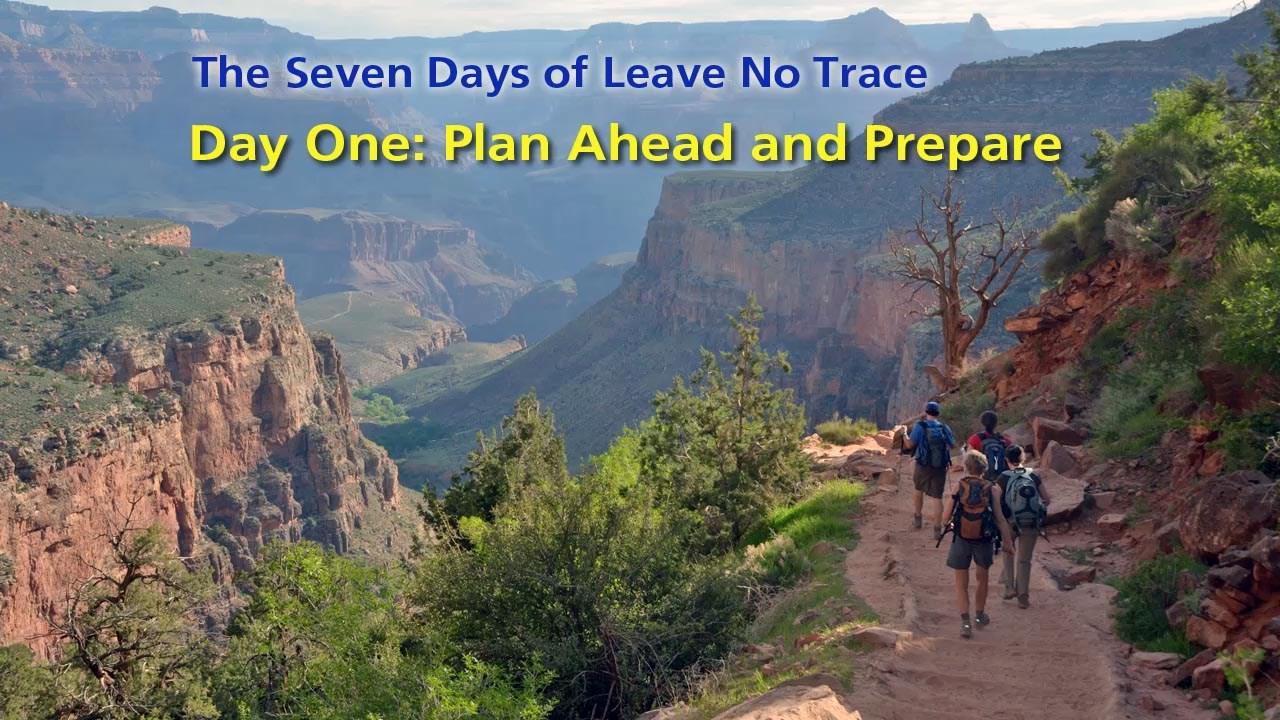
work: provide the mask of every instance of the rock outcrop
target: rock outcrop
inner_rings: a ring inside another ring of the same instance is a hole
[[[1159,292],[1175,286],[1180,282],[1168,264],[1137,255],[1121,255],[1111,257],[1069,277],[1057,288],[1047,294],[1039,302],[1005,321],[1004,328],[1018,336],[1020,344],[1012,350],[1005,364],[1008,371],[996,379],[993,388],[1001,401],[1020,396],[1037,387],[1043,379],[1078,359],[1091,339],[1127,307],[1147,306]],[[1220,231],[1211,218],[1201,217],[1183,226],[1176,252],[1194,268],[1213,261]]]
[[[138,528],[158,523],[183,557],[225,552],[236,570],[250,567],[256,551],[268,540],[309,538],[344,552],[351,549],[369,513],[393,513],[398,501],[396,469],[381,449],[364,439],[351,416],[349,391],[339,355],[330,337],[310,337],[301,325],[279,260],[254,256],[233,257],[137,242],[155,238],[128,222],[99,222],[119,234],[100,241],[76,219],[15,212],[0,230],[0,258],[12,272],[0,310],[7,334],[28,347],[26,365],[0,360],[0,403],[7,413],[0,424],[0,583],[0,643],[19,641],[48,653],[46,616],[57,611],[65,592],[103,552],[102,538],[126,522]],[[57,320],[29,324],[29,310],[60,302]],[[43,240],[42,258],[26,252],[28,235]],[[164,228],[163,240],[176,244],[182,233]],[[387,546],[394,539],[382,537],[369,540]]]

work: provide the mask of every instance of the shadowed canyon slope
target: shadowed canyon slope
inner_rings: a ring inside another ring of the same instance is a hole
[[[387,529],[398,510],[397,474],[384,452],[364,439],[350,415],[349,394],[340,358],[329,338],[309,336],[301,327],[280,260],[259,255],[230,255],[186,248],[184,229],[147,222],[54,215],[12,209],[0,203],[0,258],[8,271],[0,292],[0,408],[0,553],[11,575],[0,589],[0,642],[24,641],[43,648],[44,614],[58,611],[66,591],[105,550],[101,539],[121,524],[160,525],[180,555],[208,557],[219,577],[250,566],[261,545],[274,538],[313,539],[341,551],[389,549],[403,540]]]
[[[644,416],[653,392],[694,367],[699,344],[722,345],[727,315],[752,292],[766,309],[765,341],[789,349],[796,367],[791,379],[815,419],[835,411],[881,419],[898,415],[927,389],[914,365],[931,362],[935,351],[913,340],[898,284],[883,267],[886,230],[911,223],[920,186],[938,182],[941,173],[920,163],[852,161],[843,165],[816,166],[784,174],[696,173],[668,177],[636,263],[619,290],[558,333],[514,359],[472,390],[440,399],[422,410],[433,419],[456,418],[459,429],[491,425],[496,415],[478,408],[507,408],[515,395],[535,386],[561,417],[573,457],[595,452],[625,424]],[[890,106],[877,119],[903,132],[1055,132],[1063,138],[1068,170],[1078,169],[1078,156],[1092,149],[1091,131],[1101,127],[1116,133],[1148,116],[1152,92],[1196,74],[1234,73],[1234,54],[1261,46],[1267,38],[1262,6],[1219,24],[1185,31],[1154,42],[1122,42],[960,67],[943,86]],[[968,207],[977,214],[1016,195],[1024,211],[1059,202],[1061,194],[1047,165],[1031,164],[977,168],[961,173]],[[1009,301],[988,328],[999,335],[1001,320],[1031,300],[1031,293]]]

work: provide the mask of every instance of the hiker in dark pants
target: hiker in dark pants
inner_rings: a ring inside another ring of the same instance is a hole
[[[933,520],[935,541],[942,536],[942,497],[946,489],[947,471],[951,461],[951,451],[956,444],[951,428],[939,420],[940,408],[939,403],[930,401],[926,404],[925,414],[912,428],[908,436],[904,440],[904,446],[909,450],[914,449],[915,464],[913,482],[915,488],[913,526],[918,529],[922,527],[923,500],[926,495],[933,500]]]
[[[988,468],[985,457],[975,452],[966,452],[963,461],[964,476],[957,485],[956,491],[950,498],[946,512],[952,520],[949,530],[953,536],[946,563],[955,573],[957,607],[961,616],[961,636],[967,638],[972,637],[972,624],[970,620],[969,578],[971,565],[976,565],[976,586],[973,605],[977,608],[973,620],[979,627],[989,625],[990,619],[985,610],[989,584],[989,569],[993,563],[996,539],[1001,538],[1006,542],[1010,539],[1011,532],[1003,513],[999,511],[1002,495],[998,485],[983,478]]]
[[[1009,521],[1013,534],[1013,541],[1016,545],[1016,562],[1014,548],[1008,545],[1004,554],[1001,581],[1005,584],[1004,600],[1017,598],[1018,607],[1025,609],[1029,607],[1029,587],[1033,553],[1051,500],[1049,494],[1040,477],[1029,468],[1023,466],[1024,450],[1013,444],[1006,452],[1009,468],[998,480],[999,489],[1004,493],[1003,514]],[[1018,509],[1016,516],[1013,509],[1015,505]]]

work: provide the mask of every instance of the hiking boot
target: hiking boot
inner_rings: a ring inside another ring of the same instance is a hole
[[[991,621],[989,616],[983,611],[978,611],[974,619],[975,624],[980,627],[984,627],[989,625]]]
[[[922,529],[922,515],[916,513],[913,517],[913,529]]]
[[[973,632],[969,617],[967,614],[962,614],[961,637],[967,639],[972,637]]]
[[[1018,595],[1016,590],[1009,590],[1007,589],[1002,596],[1004,600],[1011,600],[1015,599]]]
[[[1017,601],[1018,607],[1022,609],[1026,609],[1030,607],[1029,596],[1024,594],[1018,596]]]

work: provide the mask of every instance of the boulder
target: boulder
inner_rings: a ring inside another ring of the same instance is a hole
[[[1082,512],[1085,501],[1086,483],[1079,479],[1067,477],[1048,469],[1036,469],[1053,501],[1049,505],[1046,523],[1051,524],[1069,521],[1075,518]]]
[[[1201,614],[1206,618],[1219,624],[1228,630],[1232,630],[1240,626],[1241,622],[1239,618],[1227,604],[1213,596],[1202,601],[1200,607]]]
[[[1212,482],[1200,483],[1193,488],[1180,518],[1179,533],[1183,545],[1191,554],[1204,558],[1213,558],[1234,545],[1250,543],[1261,528],[1275,526],[1276,500],[1270,490],[1271,484],[1264,474],[1253,471],[1242,471],[1227,474]]]
[[[1214,659],[1213,661],[1198,668],[1192,673],[1191,682],[1192,690],[1207,690],[1217,693],[1224,687],[1225,681],[1224,662],[1220,659]]]
[[[846,704],[842,698],[842,683],[837,677],[821,674],[783,683],[762,695],[751,699],[717,716],[713,720],[777,720],[781,718],[792,720],[861,720],[861,715]]]
[[[1189,610],[1183,602],[1179,601],[1168,607],[1165,612],[1167,623],[1172,628],[1181,627],[1185,625],[1190,615]]]
[[[1024,414],[1024,419],[1029,423],[1033,424],[1037,418],[1044,418],[1056,421],[1063,421],[1067,419],[1067,412],[1064,402],[1047,393],[1038,396],[1030,401]]]
[[[1204,477],[1208,477],[1217,475],[1222,472],[1226,464],[1226,455],[1220,450],[1214,450],[1206,454],[1196,470],[1197,475]]]
[[[1081,474],[1082,464],[1077,454],[1055,440],[1048,443],[1045,448],[1044,454],[1039,458],[1039,467],[1051,469],[1060,474],[1071,477],[1077,477]]]
[[[1274,397],[1280,389],[1280,379],[1270,376],[1260,375],[1253,369],[1222,365],[1212,365],[1202,368],[1198,372],[1199,378],[1206,391],[1208,403],[1214,407],[1222,405],[1239,414],[1247,413],[1268,397]]]
[[[851,640],[874,647],[892,648],[897,646],[901,642],[911,640],[912,632],[895,630],[878,626],[871,626],[856,629],[848,636]]]
[[[1104,492],[1089,493],[1089,500],[1093,506],[1104,512],[1111,509],[1114,505],[1117,495],[1115,491],[1108,491]]]
[[[1172,670],[1178,667],[1182,662],[1182,657],[1176,653],[1158,652],[1134,652],[1129,659],[1131,664],[1162,670]]]
[[[1215,588],[1230,587],[1247,592],[1250,588],[1252,583],[1252,574],[1249,569],[1240,565],[1218,566],[1208,571],[1206,578],[1210,586]]]
[[[1260,538],[1249,547],[1248,554],[1249,559],[1253,561],[1256,567],[1260,567],[1273,576],[1280,576],[1280,535],[1270,534]]]
[[[1228,634],[1227,628],[1213,620],[1193,615],[1188,618],[1185,628],[1185,632],[1187,639],[1211,650],[1220,650],[1227,644]]]
[[[1097,575],[1097,569],[1091,566],[1077,566],[1067,571],[1063,578],[1066,583],[1073,586],[1094,582]]]
[[[1087,436],[1082,431],[1062,420],[1056,420],[1045,417],[1037,417],[1032,420],[1032,433],[1036,457],[1042,457],[1050,442],[1055,441],[1064,446],[1082,446]]]
[[[1029,422],[1022,422],[1004,431],[1005,435],[1010,439],[1012,443],[1022,447],[1026,453],[1034,453],[1034,441]]]
[[[1206,649],[1185,661],[1169,674],[1168,683],[1174,686],[1182,686],[1190,681],[1195,670],[1214,661],[1216,657],[1216,650]]]
[[[1113,513],[1101,516],[1098,520],[1097,525],[1101,537],[1105,540],[1114,540],[1119,538],[1123,533],[1125,525],[1125,517],[1123,514]]]

